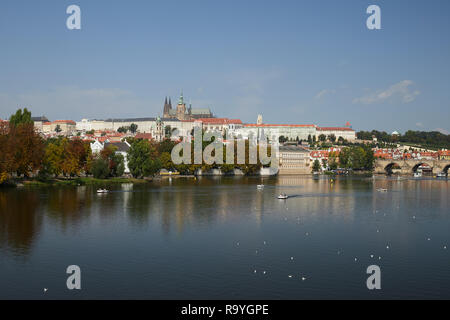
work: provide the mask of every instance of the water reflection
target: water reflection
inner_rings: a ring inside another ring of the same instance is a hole
[[[35,192],[24,192],[12,190],[0,191],[0,249],[10,251],[16,255],[26,255],[30,253],[33,244],[40,232],[42,225],[42,216],[39,210],[40,208],[39,195]]]
[[[234,177],[162,180],[146,185],[125,184],[111,188],[111,193],[98,195],[93,187],[75,187],[11,190],[0,190],[0,246],[3,252],[11,252],[22,255],[30,254],[34,243],[38,238],[44,225],[54,226],[64,233],[69,235],[85,225],[94,224],[100,227],[108,223],[129,224],[129,233],[159,226],[161,232],[166,235],[181,233],[218,224],[235,223],[242,221],[250,221],[258,227],[267,219],[278,219],[287,216],[313,222],[334,219],[351,222],[357,219],[371,221],[378,221],[387,214],[393,219],[419,218],[438,219],[446,216],[449,203],[449,185],[447,181],[379,178],[343,179],[332,180],[328,178],[315,179],[299,176],[288,176],[275,178],[238,178]],[[276,195],[283,192],[292,196],[287,202],[275,199]],[[256,184],[265,183],[264,190],[256,190]],[[384,188],[389,191],[385,193],[378,192],[377,188]]]

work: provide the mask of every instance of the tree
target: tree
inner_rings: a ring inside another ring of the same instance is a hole
[[[55,132],[58,133],[60,133],[62,130],[59,124],[55,127]]]
[[[94,177],[94,178],[101,179],[106,179],[109,175],[109,170],[107,161],[103,159],[100,157],[99,157],[93,161],[92,166],[92,173]]]
[[[109,172],[108,176],[117,177],[119,177],[123,175],[125,169],[124,158],[122,154],[118,153],[116,153],[117,149],[117,147],[109,145],[109,146],[101,151],[100,156],[108,165]]]
[[[151,157],[156,151],[147,140],[138,140],[133,143],[128,153],[128,165],[133,176],[137,178],[140,178],[152,175],[158,172],[161,168],[161,164],[158,158]]]
[[[129,128],[130,132],[134,134],[137,132],[138,126],[136,124],[132,123]]]
[[[336,158],[337,158],[337,154],[335,152],[331,152],[329,153],[328,164],[329,170],[336,170],[338,168],[338,164]]]
[[[117,177],[119,177],[123,175],[125,170],[124,157],[122,154],[118,153],[114,153],[111,157],[109,163],[110,176]]]
[[[288,139],[284,136],[282,134],[279,138],[279,142],[281,143],[285,143]]]
[[[14,151],[14,147],[11,142],[8,125],[6,122],[0,122],[0,184],[4,183],[8,179],[10,174],[15,171]]]
[[[16,127],[22,124],[34,124],[32,120],[31,119],[31,112],[26,109],[28,108],[24,108],[22,112],[22,109],[18,109],[15,114],[10,117],[10,122],[9,120],[10,125]]]
[[[373,165],[375,160],[373,152],[370,146],[366,145],[361,146],[355,146],[343,148],[340,153],[339,158],[340,163],[341,167],[354,169],[355,170],[373,170]]]
[[[119,130],[116,130],[120,133],[127,133],[129,129],[130,128],[126,127],[123,126],[117,129]]]
[[[320,134],[318,138],[320,139],[318,140],[322,142],[326,141],[326,135],[322,134]]]
[[[63,146],[59,143],[49,142],[45,149],[45,153],[43,163],[43,172],[56,176],[60,175],[63,172],[61,167],[63,159],[64,151]]]
[[[329,137],[329,140],[333,143],[337,142],[336,141],[336,136],[333,134],[332,133]]]
[[[49,139],[45,148],[45,154],[42,169],[44,174],[50,174],[56,176],[63,174],[65,176],[78,176],[82,171],[87,172],[89,171],[88,165],[90,160],[91,154],[90,144],[79,139],[70,140],[61,137],[58,139]]]
[[[172,126],[168,125],[166,126],[165,126],[164,130],[165,136],[166,138],[170,138],[172,131],[171,127]]]
[[[319,172],[321,170],[321,166],[319,160],[315,159],[317,160],[314,160],[312,168],[313,173],[314,172]]]
[[[171,159],[171,154],[167,152],[163,152],[159,158],[159,159],[161,163],[161,167],[168,170],[172,170],[175,167]]]
[[[157,150],[159,154],[166,152],[170,154],[172,150],[177,143],[173,141],[170,139],[164,139],[164,140],[160,142],[157,146]]]
[[[14,162],[13,171],[18,174],[16,175],[28,177],[31,173],[40,169],[44,153],[44,144],[42,138],[35,132],[33,123],[27,122],[11,126],[8,136],[8,142],[13,151],[13,158]]]

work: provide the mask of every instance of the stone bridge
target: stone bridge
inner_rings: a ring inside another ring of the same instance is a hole
[[[448,173],[450,166],[450,160],[419,160],[415,159],[413,160],[409,160],[397,159],[399,160],[391,159],[376,159],[374,167],[374,172],[379,174],[388,173],[394,167],[398,166],[397,170],[402,174],[408,175],[414,173],[420,165],[425,164],[429,165],[432,169],[433,174],[437,174],[443,172]]]

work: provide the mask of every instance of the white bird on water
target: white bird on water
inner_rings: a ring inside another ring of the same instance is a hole
[[[301,278],[303,282],[304,281],[306,280],[306,277],[303,277]]]
[[[44,288],[44,293],[48,291],[48,289],[46,288]]]

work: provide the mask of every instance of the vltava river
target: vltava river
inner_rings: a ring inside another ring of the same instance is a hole
[[[260,178],[224,178],[213,178],[165,180],[144,185],[126,185],[111,187],[111,194],[98,195],[93,187],[28,188],[0,190],[0,298],[65,299],[296,299],[323,298],[450,298],[450,189],[448,180],[392,180],[382,177],[376,179],[356,178],[339,179],[333,183],[327,178],[315,180],[310,177],[278,177],[264,180],[265,188],[257,191],[256,185],[262,183]],[[369,291],[366,286],[366,267],[376,264],[381,268],[381,291]],[[81,290],[68,291],[66,267],[77,264],[81,269]],[[280,192],[292,196],[287,200],[275,199]],[[387,188],[388,192],[378,192],[376,188]]]

